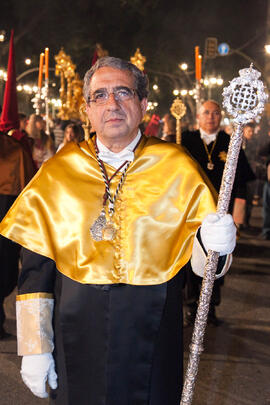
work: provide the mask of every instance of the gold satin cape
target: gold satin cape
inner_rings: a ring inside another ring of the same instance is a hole
[[[94,241],[91,237],[89,229],[101,212],[105,187],[96,157],[92,139],[79,145],[70,143],[44,164],[29,184],[19,196],[0,225],[0,233],[30,250],[54,260],[59,271],[66,276],[80,283],[99,284],[125,283],[135,285],[151,285],[163,283],[174,277],[190,258],[192,249],[194,235],[202,220],[208,213],[216,211],[216,199],[199,170],[199,166],[185,153],[181,146],[167,143],[153,137],[147,138],[143,136],[135,152],[135,159],[128,168],[126,178],[118,197],[113,218],[117,231],[116,238],[112,241]],[[113,195],[121,176],[119,172],[110,183]],[[114,168],[105,164],[109,178],[115,172]]]

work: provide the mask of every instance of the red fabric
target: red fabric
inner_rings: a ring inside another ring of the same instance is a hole
[[[150,121],[149,122],[144,132],[145,135],[148,136],[157,136],[159,128],[160,122],[160,118],[158,115],[154,114],[153,114]]]
[[[97,50],[95,50],[92,60],[92,66],[95,64],[98,59],[98,57]]]
[[[11,136],[17,140],[20,141],[24,136],[25,138],[25,134],[19,130],[17,129],[16,129],[12,132]]]
[[[0,121],[0,131],[6,132],[12,129],[19,129],[19,125],[18,105],[17,101],[16,80],[15,62],[14,45],[13,36],[14,38],[14,32],[12,29],[11,34],[10,43],[8,64],[7,79],[4,96],[3,107],[1,116]]]

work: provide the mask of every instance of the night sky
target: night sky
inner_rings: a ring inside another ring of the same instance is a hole
[[[239,50],[252,59],[264,69],[265,60],[264,45],[266,41],[267,0],[236,0],[232,1],[206,0],[197,1],[143,0],[104,0],[92,1],[48,0],[44,1],[36,0],[1,0],[0,30],[6,30],[8,38],[4,43],[0,43],[0,67],[7,68],[8,42],[11,28],[15,29],[15,43],[17,75],[26,70],[24,59],[29,56],[33,61],[31,67],[38,66],[39,55],[46,46],[50,48],[50,65],[54,67],[53,55],[57,54],[61,47],[71,56],[81,77],[90,66],[96,43],[100,42],[110,55],[130,59],[138,46],[147,59],[145,66],[151,84],[158,83],[161,92],[156,96],[163,110],[173,99],[172,90],[176,85],[180,88],[188,84],[178,68],[178,63],[187,62],[190,70],[194,70],[194,47],[199,44],[201,53],[204,57],[205,38],[210,37],[217,37],[218,43],[227,42],[232,50]],[[203,75],[221,75],[226,85],[230,79],[238,75],[238,70],[249,65],[249,61],[243,57],[233,53],[231,55],[207,60],[203,59]],[[37,82],[37,74],[27,76],[25,82]],[[194,82],[194,75],[190,75],[190,80]],[[215,98],[220,98],[213,89]]]

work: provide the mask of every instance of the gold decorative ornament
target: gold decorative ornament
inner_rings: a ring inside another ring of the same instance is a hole
[[[206,153],[208,158],[207,168],[208,170],[212,170],[214,169],[214,165],[212,161],[212,154],[214,150],[217,140],[217,138],[216,138],[210,150],[210,152],[206,143],[202,138],[202,140],[205,150]]]
[[[171,114],[173,115],[176,120],[176,142],[177,144],[181,144],[181,125],[180,121],[183,116],[185,115],[186,111],[186,107],[185,105],[179,97],[177,97],[173,102],[171,107],[170,110]]]
[[[221,151],[218,156],[219,156],[220,160],[224,162],[226,162],[227,156],[227,152],[225,151]]]
[[[146,61],[146,57],[141,54],[140,49],[141,48],[137,48],[136,52],[135,52],[134,56],[130,57],[131,64],[132,62],[136,67],[142,71],[144,71],[144,65]]]
[[[84,102],[83,95],[83,82],[79,79],[79,74],[75,72],[76,66],[72,61],[70,56],[66,54],[63,48],[59,52],[55,57],[56,64],[55,68],[55,72],[56,76],[60,76],[60,80],[61,84],[59,94],[60,92],[61,106],[58,115],[62,120],[78,119],[81,117],[79,112],[81,104]]]
[[[80,119],[82,122],[83,123],[82,126],[84,130],[84,136],[85,140],[88,140],[90,137],[90,133],[91,125],[90,121],[86,112],[86,104],[84,99],[79,108],[79,115]]]

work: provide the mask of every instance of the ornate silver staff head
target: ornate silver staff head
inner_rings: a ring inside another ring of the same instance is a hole
[[[264,105],[267,100],[268,96],[265,91],[265,87],[263,83],[259,78],[262,74],[253,68],[252,63],[249,68],[246,68],[239,71],[240,76],[232,80],[229,86],[223,89],[223,105],[229,114],[234,117],[233,121],[238,124],[243,125],[253,120],[260,115],[261,115],[264,109]]]

